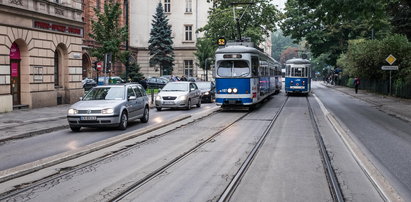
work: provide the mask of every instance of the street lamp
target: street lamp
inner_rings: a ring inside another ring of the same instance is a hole
[[[208,81],[208,73],[207,62],[209,59],[212,60],[212,58],[206,58],[205,61],[205,65],[206,77],[206,81]]]

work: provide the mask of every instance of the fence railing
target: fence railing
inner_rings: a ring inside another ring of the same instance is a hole
[[[385,95],[389,95],[389,81],[383,80],[373,80],[361,79],[361,82],[359,88],[365,90]],[[392,96],[400,97],[403,98],[411,98],[411,83],[397,83],[393,82],[391,92]],[[354,87],[354,85],[353,78],[343,77],[342,78],[337,80],[335,84],[350,87]]]

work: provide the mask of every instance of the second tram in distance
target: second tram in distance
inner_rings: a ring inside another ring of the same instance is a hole
[[[311,64],[309,60],[300,58],[295,58],[286,61],[285,84],[285,91],[287,95],[291,93],[309,94],[311,90],[311,68],[310,64]]]
[[[216,104],[222,107],[252,106],[260,102],[269,96],[279,92],[282,88],[281,69],[281,65],[268,55],[252,47],[251,43],[243,42],[241,43],[228,43],[225,47],[219,48],[216,52],[215,72],[216,90]]]

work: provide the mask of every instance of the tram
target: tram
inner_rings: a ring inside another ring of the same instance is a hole
[[[304,94],[308,95],[310,93],[311,89],[311,68],[310,61],[306,59],[299,58],[295,58],[293,59],[287,60],[285,66],[286,66],[285,79],[285,91],[287,95],[291,93],[295,93]]]
[[[269,96],[274,94],[282,89],[281,74],[281,64],[266,54],[253,47],[251,42],[231,42],[217,49],[215,57],[215,73],[214,73],[216,85],[216,104],[224,108],[229,107],[247,106],[251,108],[256,104],[260,102]]]

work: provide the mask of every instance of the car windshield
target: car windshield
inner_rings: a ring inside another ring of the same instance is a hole
[[[207,90],[211,89],[211,82],[198,82],[196,83],[199,89],[203,90]]]
[[[182,83],[174,82],[172,83],[168,83],[167,86],[166,84],[162,90],[163,91],[188,91],[188,86],[190,86],[186,83]]]
[[[249,66],[247,62],[242,60],[238,60],[230,61],[227,60],[220,62],[217,72],[218,75],[224,77],[244,77],[249,75],[250,74],[250,70]]]
[[[85,100],[120,100],[124,99],[124,88],[122,87],[103,87],[99,88],[94,88],[82,99]]]

